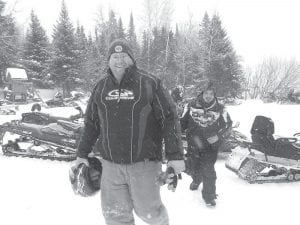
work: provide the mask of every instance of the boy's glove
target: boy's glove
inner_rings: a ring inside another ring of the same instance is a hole
[[[207,137],[207,141],[210,143],[208,144],[213,144],[217,142],[219,140],[218,135],[213,135],[215,136],[212,136],[208,138]]]

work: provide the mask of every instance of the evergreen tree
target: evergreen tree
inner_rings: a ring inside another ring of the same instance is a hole
[[[109,47],[109,44],[115,40],[118,36],[118,27],[117,22],[114,11],[112,10],[110,10],[109,15],[109,19],[106,27],[107,31],[107,35],[108,45]]]
[[[84,27],[78,23],[77,26],[75,36],[75,49],[77,61],[76,68],[78,71],[78,82],[74,82],[78,85],[81,85],[85,79],[85,77],[88,72],[87,70],[86,72],[86,65],[88,58],[87,56],[88,52],[88,42],[87,38],[85,34]]]
[[[99,53],[100,54],[103,56],[106,56],[109,46],[107,41],[105,31],[102,31],[102,32],[98,39],[97,46]]]
[[[156,61],[154,61],[154,63],[153,67],[155,67],[157,72],[157,75],[164,81],[165,81],[167,69],[168,57],[169,44],[168,39],[168,35],[165,27],[162,27],[159,32],[157,38],[156,36],[156,41],[154,41],[154,44],[156,44],[155,48],[157,52],[156,53]]]
[[[116,37],[123,39],[125,38],[125,32],[123,26],[123,25],[122,21],[121,16],[118,21],[118,35],[117,33],[118,36]]]
[[[175,37],[174,39],[174,34],[171,30],[168,35],[167,46],[166,51],[166,74],[165,78],[166,84],[167,87],[171,88],[177,85],[178,83],[178,74],[179,68],[176,62],[176,57],[175,59],[177,49]]]
[[[202,21],[201,28],[199,35],[201,45],[200,58],[201,66],[203,69],[202,75],[207,78],[215,81],[219,95],[224,96],[230,95],[234,97],[238,95],[241,90],[242,74],[242,70],[237,56],[228,37],[226,32],[222,26],[220,18],[217,14],[213,15],[211,21],[206,13]]]
[[[127,38],[128,41],[130,45],[133,50],[134,54],[136,57],[137,59],[140,54],[140,48],[138,43],[136,34],[135,29],[133,14],[131,12],[130,16],[130,20],[128,29]],[[138,63],[140,63],[139,61]]]
[[[115,40],[115,39],[119,37],[119,29],[115,15],[114,11],[110,9],[109,13],[109,17],[108,21],[106,21],[102,20],[97,22],[97,26],[95,32],[96,39],[95,37],[96,44],[100,50],[101,52],[101,54],[105,55],[111,42]]]
[[[86,61],[87,48],[88,42],[87,38],[85,34],[84,27],[78,23],[77,26],[75,34],[75,49],[77,57],[78,63],[78,67],[80,71],[80,64],[84,63],[85,59]]]
[[[14,18],[10,15],[4,15],[4,12],[6,4],[4,1],[0,0],[0,71],[2,71],[7,67],[12,65],[12,63],[17,61],[18,59],[18,35],[16,27]]]
[[[47,69],[47,62],[50,56],[49,49],[49,43],[48,38],[45,31],[41,25],[39,19],[32,9],[30,17],[31,18],[28,30],[27,31],[25,40],[23,56],[24,58],[24,63],[26,67],[28,72],[31,76],[35,78],[42,79],[46,75],[42,73]]]
[[[174,43],[175,41],[175,60],[177,68],[176,74],[177,76],[176,80],[176,85],[180,85],[184,87],[191,85],[195,85],[199,81],[196,79],[200,73],[201,69],[199,63],[199,48],[198,43],[199,41],[197,36],[195,35],[191,25],[190,24],[186,30],[179,31],[178,26],[176,26],[175,38]]]
[[[151,42],[150,49],[150,71],[153,71],[155,75],[160,77],[162,79],[166,86],[170,86],[173,85],[174,81],[174,75],[173,73],[175,68],[174,67],[175,63],[174,61],[175,57],[174,56],[175,50],[173,34],[170,30],[168,33],[166,29],[167,28],[163,27],[159,30],[156,26],[153,31],[153,41]]]
[[[144,69],[145,70],[149,71],[150,66],[149,63],[150,62],[149,55],[149,38],[146,31],[143,32],[142,40],[142,44],[141,55],[139,63],[140,67]]]
[[[202,69],[200,75],[199,73],[198,80],[200,77],[200,80],[206,79],[209,75],[211,66],[212,50],[212,42],[213,40],[211,26],[211,21],[206,11],[200,26],[201,27],[199,32],[200,46],[200,53],[201,55],[200,60],[200,64]]]
[[[89,38],[88,55],[88,66],[87,64],[88,70],[88,74],[87,83],[86,83],[89,90],[92,86],[93,87],[97,80],[98,80],[103,76],[106,74],[107,66],[107,58],[108,44],[107,35],[105,27],[108,24],[105,22],[107,24],[100,24],[100,27],[104,27],[99,34],[99,27],[95,29],[95,41],[91,42],[92,38],[91,37]]]
[[[78,75],[78,71],[77,64],[78,61],[76,53],[75,42],[74,30],[73,25],[70,20],[66,6],[64,1],[62,1],[61,11],[57,23],[54,28],[53,37],[53,53],[51,61],[51,69],[52,75],[55,81],[58,85],[62,85],[64,93],[64,96],[68,96],[72,85]]]
[[[161,58],[159,57],[161,57],[160,50],[161,52],[160,45],[161,41],[160,37],[160,33],[157,27],[154,27],[152,34],[153,34],[153,39],[151,42],[149,52],[149,70],[154,72],[157,76],[158,74],[158,69],[159,65],[156,63],[160,62]]]
[[[84,69],[86,71],[85,78],[84,88],[89,91],[92,91],[93,86],[94,86],[104,73],[106,68],[106,60],[105,55],[104,55],[99,51],[99,47],[97,43],[99,43],[99,39],[97,42],[97,38],[94,42],[89,34],[87,49],[87,60]]]
[[[182,58],[183,54],[181,54],[182,52],[180,51],[181,43],[182,38],[179,31],[178,25],[177,23],[175,28],[174,43],[174,60],[176,63],[177,70],[175,74],[174,73],[175,85],[180,85],[185,86],[184,78],[183,73],[184,75],[184,72],[182,68]]]

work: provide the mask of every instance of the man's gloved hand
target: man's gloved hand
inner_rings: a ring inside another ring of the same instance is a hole
[[[174,169],[175,175],[177,175],[184,171],[185,169],[185,164],[184,160],[170,160],[169,162],[168,160],[167,167],[172,167]]]
[[[178,179],[181,179],[181,174],[179,174],[185,170],[185,164],[184,160],[170,160],[167,164],[167,169],[166,173],[167,175],[166,183],[168,184],[168,189],[174,192],[176,190]]]
[[[76,160],[74,160],[71,164],[71,166],[69,172],[70,177],[74,177],[75,171],[78,167],[79,165],[83,163],[84,164],[87,166],[89,166],[88,160],[84,158],[77,157]]]
[[[179,176],[175,175],[175,171],[174,171],[173,167],[168,167],[166,172],[166,176],[167,176],[165,181],[168,186],[168,190],[170,190],[174,192],[176,189],[178,181],[178,177]]]
[[[172,160],[168,162],[166,171],[161,173],[158,177],[157,180],[157,184],[160,185],[168,184],[168,189],[174,191],[176,190],[178,179],[181,179],[181,175],[180,172],[183,172],[185,169],[185,165],[184,160]]]
[[[161,172],[157,178],[156,183],[161,186],[165,184],[169,185],[168,186],[167,188],[170,190],[172,190],[174,192],[176,189],[179,177],[181,180],[181,176],[177,175],[175,175],[174,169],[172,167],[168,167],[166,171],[165,172]]]

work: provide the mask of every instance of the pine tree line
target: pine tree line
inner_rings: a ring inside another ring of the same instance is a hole
[[[18,43],[18,35],[16,27],[14,18],[10,15],[4,15],[4,14],[6,3],[0,0],[0,68],[4,68],[11,64],[11,62],[16,61],[18,52],[16,43]]]
[[[206,12],[200,25],[195,29],[179,29],[177,25],[174,33],[168,26],[153,27],[152,31],[144,30],[141,42],[138,41],[133,16],[131,12],[128,28],[125,29],[121,17],[117,18],[114,11],[110,9],[108,20],[99,21],[93,34],[86,35],[84,28],[78,21],[76,28],[71,22],[65,2],[62,1],[61,11],[53,30],[52,41],[48,39],[46,33],[34,11],[31,12],[31,18],[24,43],[18,57],[14,44],[17,40],[16,30],[12,16],[0,16],[0,29],[8,31],[13,30],[15,39],[11,39],[6,45],[0,45],[5,50],[0,51],[1,62],[18,62],[25,67],[36,84],[47,86],[55,84],[63,87],[66,95],[73,88],[80,86],[90,90],[107,68],[107,52],[109,44],[117,38],[126,38],[133,49],[138,66],[160,77],[168,88],[172,88],[178,85],[184,86],[193,85],[196,90],[203,80],[211,79],[216,81],[220,95],[228,95],[237,96],[241,91],[241,85],[243,81],[243,73],[239,60],[223,27],[219,16],[215,14],[210,18]],[[5,3],[0,0],[0,15],[2,14]],[[0,33],[0,42],[5,41],[4,31]],[[3,64],[1,68],[7,66]]]

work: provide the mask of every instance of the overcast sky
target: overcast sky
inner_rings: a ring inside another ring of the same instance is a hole
[[[300,60],[300,0],[174,0],[175,9],[173,17],[173,21],[182,22],[187,20],[189,11],[193,14],[194,20],[200,23],[206,10],[211,16],[215,11],[220,15],[223,25],[227,32],[231,40],[238,55],[242,57],[245,64],[252,65],[259,62],[264,58],[270,56],[274,56],[282,58],[289,58],[294,57]],[[65,0],[71,18],[75,25],[77,20],[88,30],[94,27],[97,10],[101,4],[106,9],[110,8],[114,9],[117,15],[122,17],[123,23],[127,28],[130,13],[132,10],[137,25],[142,14],[141,12],[143,0]],[[15,16],[20,23],[27,25],[29,21],[30,10],[34,9],[43,26],[48,30],[48,35],[51,35],[53,24],[55,24],[58,17],[61,5],[61,0],[18,0],[15,9]],[[11,6],[16,0],[4,0]]]

